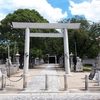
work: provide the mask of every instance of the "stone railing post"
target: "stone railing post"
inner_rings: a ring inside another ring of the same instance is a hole
[[[45,78],[45,90],[48,90],[48,75],[46,73]]]
[[[26,90],[27,86],[27,75],[24,74],[23,77],[23,90]]]
[[[4,74],[2,74],[2,90],[5,90],[6,82],[6,75]]]
[[[65,91],[68,90],[67,80],[67,76],[65,74],[64,77],[64,89]]]
[[[85,90],[88,90],[89,89],[88,82],[88,75],[85,75]]]

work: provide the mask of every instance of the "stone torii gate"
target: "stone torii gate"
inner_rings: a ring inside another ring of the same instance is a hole
[[[64,39],[64,53],[65,69],[65,73],[69,75],[70,75],[70,71],[69,58],[69,50],[68,35],[68,29],[78,29],[80,25],[80,23],[28,23],[24,22],[26,23],[22,22],[12,22],[13,28],[25,29],[25,44],[24,59],[24,69],[23,73],[24,75],[28,75],[29,58],[29,51],[30,37],[63,37]],[[30,33],[30,28],[37,29],[64,29],[64,32],[62,34],[58,33]]]

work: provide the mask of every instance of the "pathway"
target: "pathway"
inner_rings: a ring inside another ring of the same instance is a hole
[[[10,94],[0,94],[0,100],[100,100],[100,93],[71,93],[64,95],[66,94],[59,94],[61,95],[55,94],[47,94],[49,93],[42,94],[38,94],[32,93],[34,94],[12,94],[14,95]]]
[[[37,75],[30,80],[28,81],[27,90],[28,91],[44,91],[45,89],[45,75],[48,75],[48,90],[51,91],[58,91],[60,87],[60,82],[58,77],[57,74],[55,67],[55,64],[50,64]]]

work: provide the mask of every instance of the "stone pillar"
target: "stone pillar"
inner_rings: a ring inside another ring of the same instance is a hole
[[[89,89],[88,82],[88,75],[85,75],[85,90],[88,90]]]
[[[98,86],[100,86],[100,71],[98,71]]]
[[[66,74],[65,76],[64,74],[64,90],[67,91],[68,89],[67,78]]]
[[[6,82],[6,75],[4,74],[2,74],[2,90],[5,90]]]
[[[45,78],[45,90],[48,90],[48,75],[46,73]]]
[[[25,49],[24,54],[24,69],[23,74],[28,74],[29,61],[29,47],[30,39],[29,35],[30,31],[29,28],[26,28],[25,33],[25,47],[24,51]]]
[[[17,52],[15,56],[16,60],[16,62],[17,72],[19,69],[19,56],[20,56],[18,52]]]
[[[64,29],[64,57],[65,69],[65,73],[69,75],[70,74],[70,70],[69,57],[69,48],[68,35],[67,29]]]

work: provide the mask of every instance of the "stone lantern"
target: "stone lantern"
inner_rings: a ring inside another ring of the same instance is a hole
[[[73,53],[71,51],[70,58],[70,67],[72,70],[73,60]]]
[[[16,62],[16,66],[18,69],[19,71],[19,60],[20,54],[17,52],[15,55]]]

